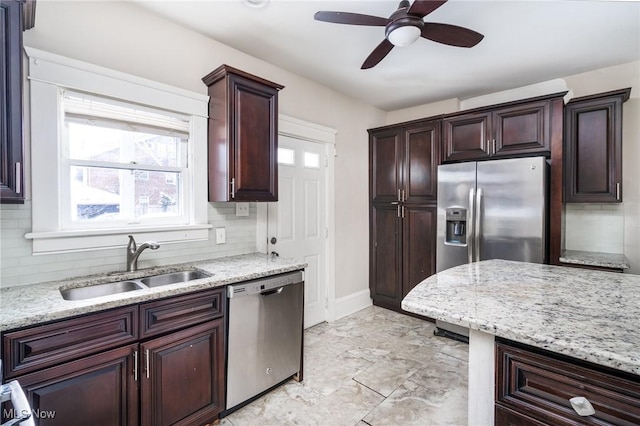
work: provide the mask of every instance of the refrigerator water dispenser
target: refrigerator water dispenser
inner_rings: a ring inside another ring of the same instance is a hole
[[[467,220],[466,216],[467,210],[463,208],[446,208],[446,229],[445,244],[466,245],[466,230]]]

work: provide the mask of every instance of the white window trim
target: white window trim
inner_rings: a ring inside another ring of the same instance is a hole
[[[31,48],[24,47],[29,59],[30,112],[31,120],[32,219],[33,223],[32,232],[26,234],[25,238],[33,240],[33,254],[69,252],[118,247],[125,245],[127,235],[132,234],[139,240],[153,239],[161,243],[206,240],[212,226],[207,222],[207,130],[208,96],[203,95],[127,74]],[[190,149],[188,161],[190,166],[192,195],[187,201],[190,214],[188,225],[151,226],[130,226],[119,228],[69,231],[61,229],[60,204],[60,162],[51,159],[61,159],[59,151],[60,119],[51,113],[59,106],[59,91],[61,87],[114,98],[176,112],[190,116]]]

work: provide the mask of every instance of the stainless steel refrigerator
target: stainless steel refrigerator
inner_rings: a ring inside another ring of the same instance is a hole
[[[459,265],[489,259],[501,259],[543,263],[547,262],[548,174],[546,159],[542,157],[508,159],[440,165],[438,169],[437,224],[437,247],[436,256],[437,272]],[[436,320],[436,325],[440,331],[450,331],[468,337],[468,329]]]

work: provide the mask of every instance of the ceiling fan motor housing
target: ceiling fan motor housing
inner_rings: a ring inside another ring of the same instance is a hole
[[[390,21],[385,28],[385,37],[393,44],[397,46],[405,46],[411,44],[420,37],[425,22],[419,17],[408,15],[402,11],[403,13],[399,14],[400,10],[390,17]],[[393,15],[401,15],[396,18]]]

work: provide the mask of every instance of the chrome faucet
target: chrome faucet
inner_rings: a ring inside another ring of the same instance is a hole
[[[143,251],[148,248],[155,250],[161,246],[157,242],[151,241],[145,242],[138,247],[132,235],[129,235],[129,242],[127,248],[127,272],[137,271],[137,264],[138,258]]]

